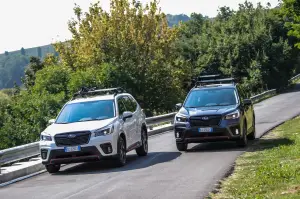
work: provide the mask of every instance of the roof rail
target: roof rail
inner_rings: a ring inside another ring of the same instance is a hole
[[[198,77],[198,81],[200,81],[206,79],[217,79],[215,78],[220,77],[220,74],[215,74],[217,75],[208,75],[200,76]]]
[[[126,92],[123,88],[119,87],[115,88],[99,89],[93,88],[82,87],[78,92],[73,95],[72,100],[76,99],[80,97],[96,96],[103,95],[109,95],[113,94],[114,96],[118,94]]]

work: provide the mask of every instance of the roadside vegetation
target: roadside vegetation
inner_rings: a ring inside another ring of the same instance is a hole
[[[123,0],[112,0],[109,12],[104,11],[97,3],[92,5],[85,14],[79,6],[74,7],[75,18],[69,22],[68,27],[73,36],[71,40],[65,42],[53,44],[58,54],[49,55],[41,59],[37,57],[31,57],[24,73],[21,87],[16,86],[6,93],[9,98],[1,96],[4,100],[0,105],[0,149],[11,147],[38,140],[40,132],[45,129],[48,120],[56,116],[62,105],[77,91],[83,86],[103,88],[122,86],[139,101],[147,116],[151,116],[172,111],[175,104],[182,101],[192,85],[192,80],[201,73],[206,74],[219,73],[237,78],[247,92],[249,97],[268,89],[287,87],[289,78],[300,72],[298,43],[297,35],[288,34],[292,27],[284,24],[298,21],[291,16],[287,16],[287,12],[283,12],[280,7],[272,9],[268,6],[254,5],[246,1],[235,11],[227,7],[220,8],[219,13],[213,20],[196,13],[192,14],[189,20],[171,27],[168,23],[166,15],[160,11],[156,0],[146,5],[141,4],[135,1]]]
[[[300,197],[300,166],[299,162],[300,158],[300,117],[299,117],[285,123],[262,138],[251,147],[248,152],[245,153],[237,159],[233,174],[222,182],[221,188],[217,194],[213,194],[208,198],[219,199],[234,199],[241,198],[245,199],[249,198],[254,199],[286,199],[295,199]]]

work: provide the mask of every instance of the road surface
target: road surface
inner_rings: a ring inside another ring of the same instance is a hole
[[[124,168],[112,168],[111,162],[104,162],[77,164],[64,166],[58,174],[52,175],[45,173],[11,185],[6,187],[0,188],[0,199],[28,199],[42,198],[53,199],[75,199],[82,198],[86,199],[95,198],[116,199],[120,198],[129,199],[151,199],[155,198],[166,199],[185,199],[204,198],[208,193],[214,189],[219,180],[223,178],[230,169],[236,158],[246,150],[239,148],[233,143],[218,143],[196,144],[189,144],[189,151],[182,153],[177,151],[174,138],[172,132],[154,136],[149,139],[149,155],[146,157],[139,158],[132,152],[129,154],[128,163]],[[261,136],[267,131],[273,127],[295,116],[300,113],[300,92],[295,91],[276,96],[255,105],[257,134],[257,138]]]

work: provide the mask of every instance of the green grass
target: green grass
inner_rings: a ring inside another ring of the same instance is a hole
[[[300,198],[300,116],[298,118],[288,121],[271,132],[252,145],[249,150],[237,159],[235,168],[233,174],[222,182],[217,194],[211,194],[208,198],[217,199],[280,199],[293,199]]]

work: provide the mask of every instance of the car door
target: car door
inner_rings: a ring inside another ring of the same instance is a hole
[[[127,146],[127,148],[133,144],[133,140],[131,131],[132,125],[132,119],[130,118],[128,118],[124,121],[122,116],[123,114],[126,110],[126,108],[123,97],[121,97],[117,99],[118,109],[120,123],[123,125],[123,130],[126,136]]]
[[[138,143],[139,139],[137,139],[137,115],[136,108],[133,104],[130,98],[130,96],[124,96],[123,98],[126,109],[126,111],[128,111],[132,113],[133,114],[132,118],[128,118],[128,123],[130,127],[130,132],[132,140],[132,144]]]
[[[139,110],[138,105],[134,98],[131,96],[129,96],[129,98],[131,102],[131,109],[133,113],[133,117],[135,118],[135,127],[134,140],[137,142],[141,141],[141,129],[142,125],[141,121],[142,121],[140,109]]]

